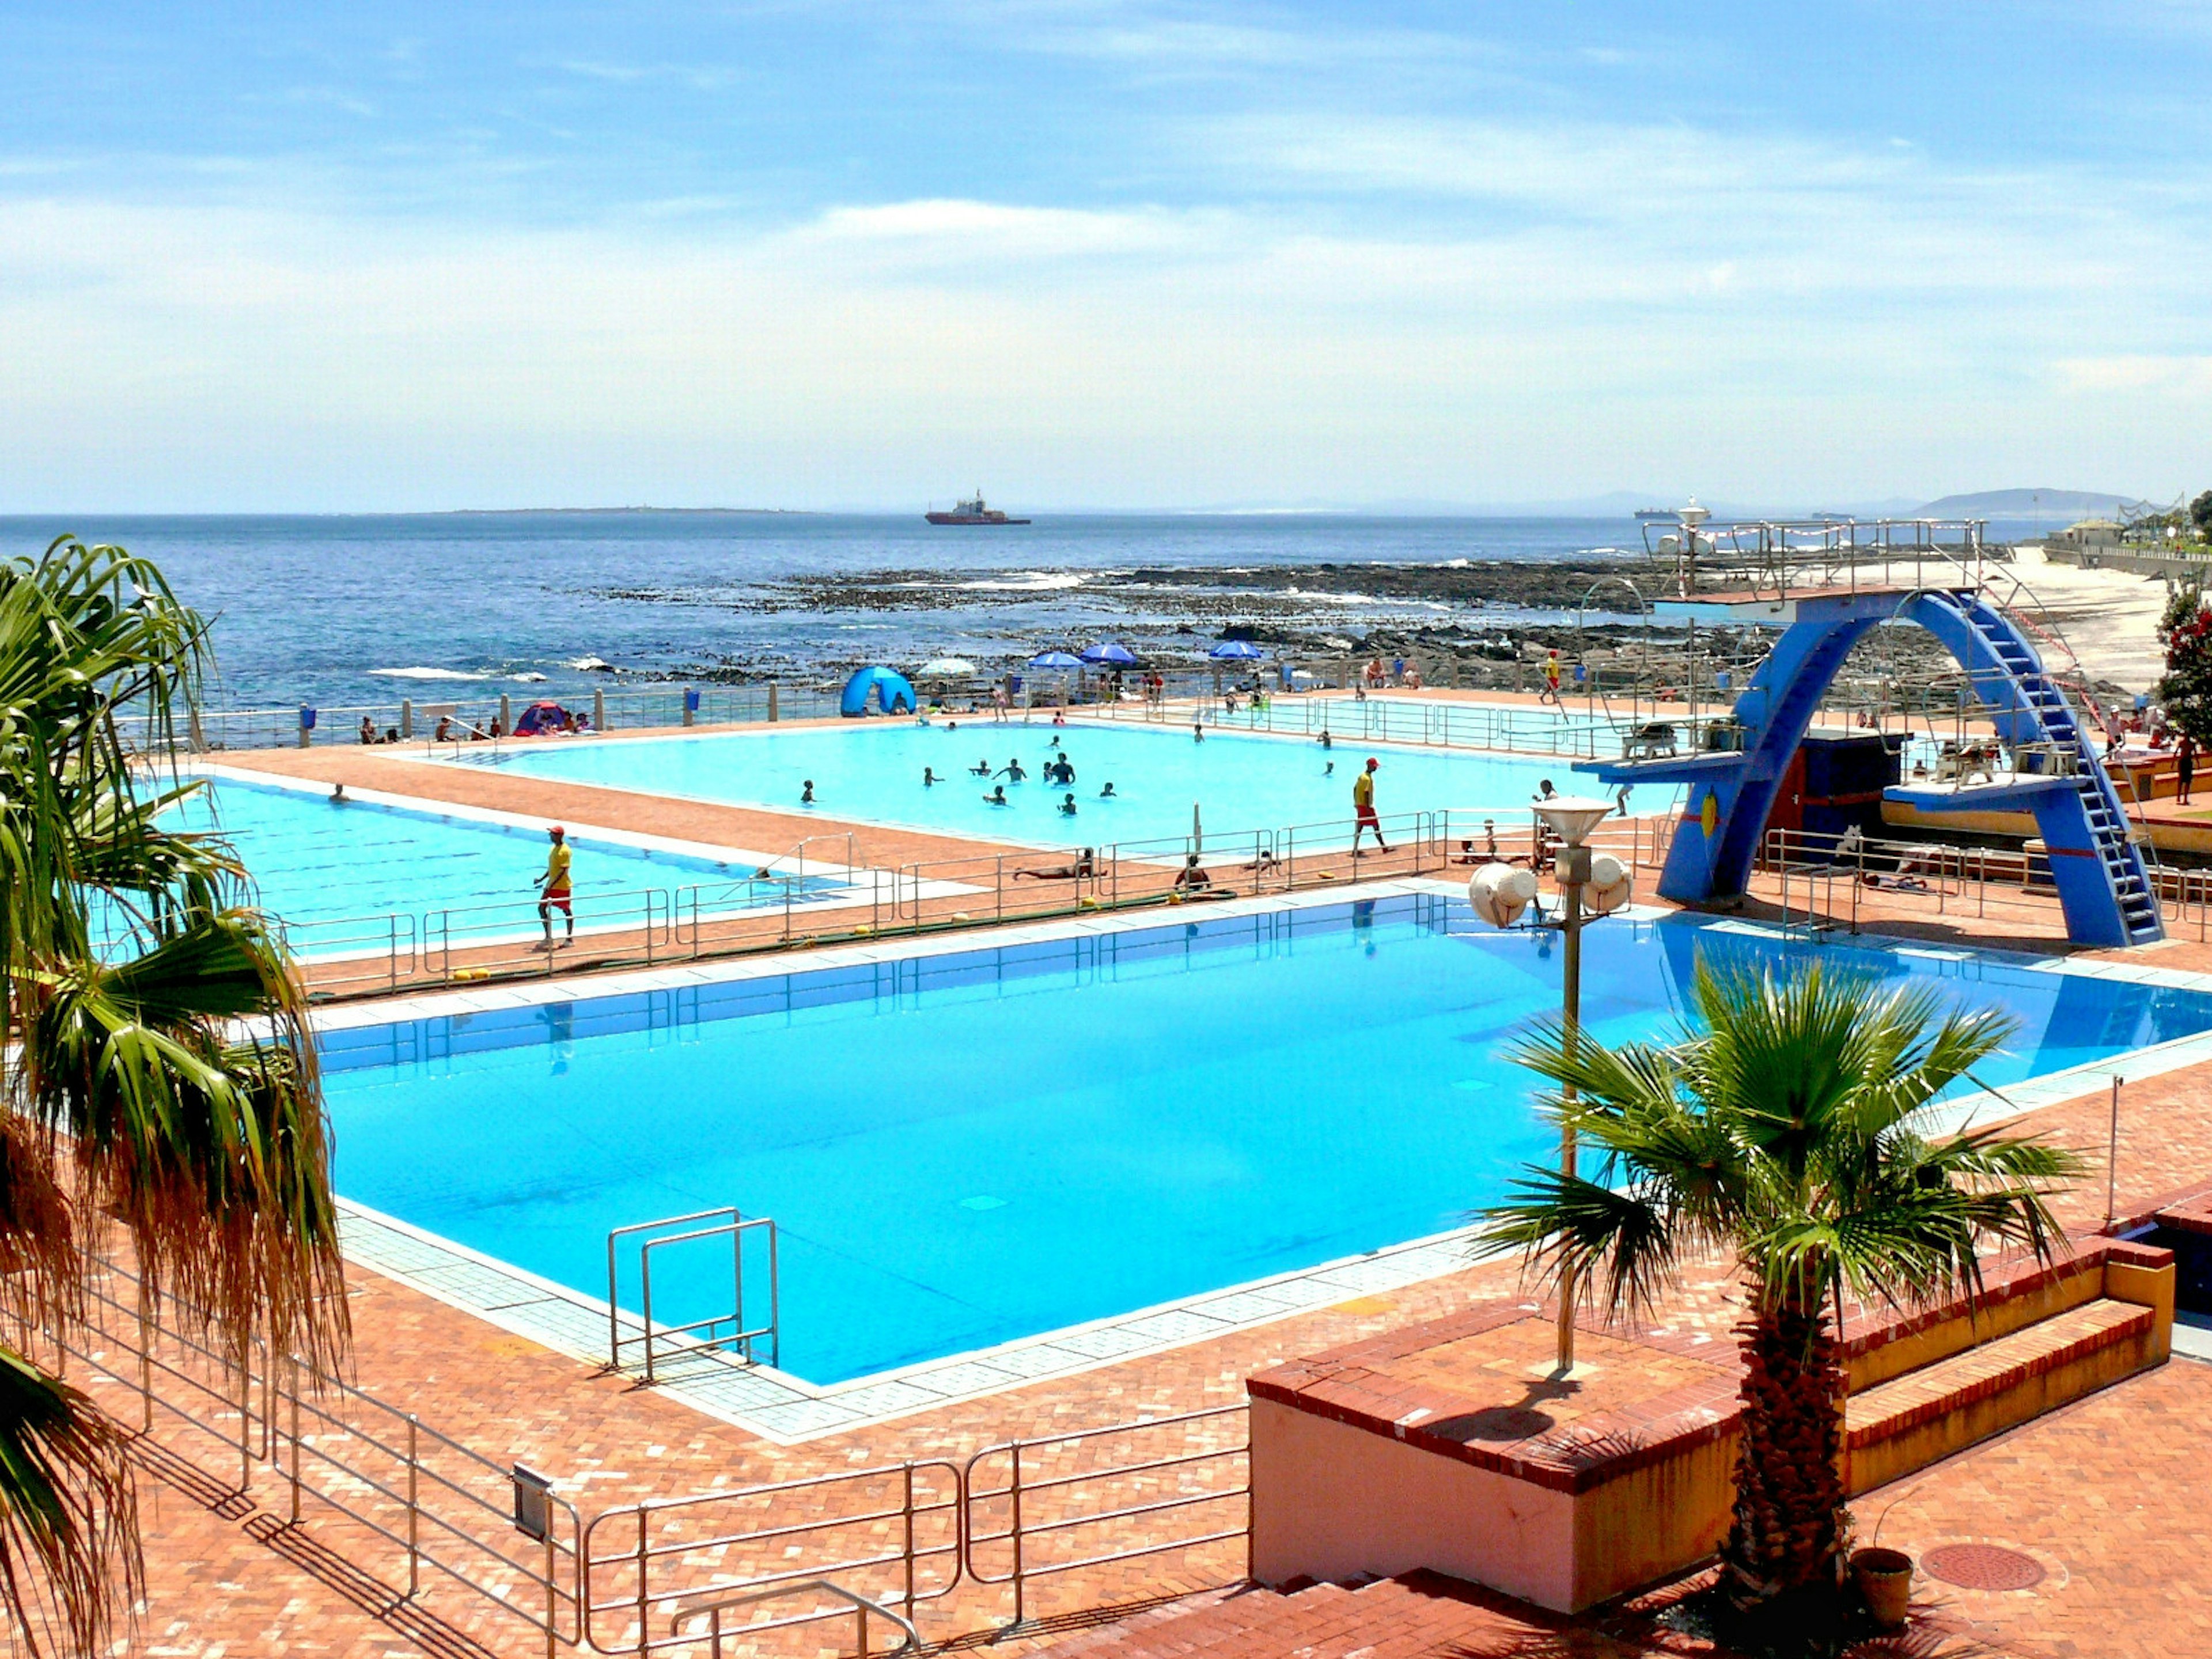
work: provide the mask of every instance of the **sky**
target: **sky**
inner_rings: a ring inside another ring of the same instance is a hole
[[[361,511],[615,504],[908,508],[977,486],[1018,507],[1531,503],[1620,489],[1812,507],[2026,485],[2167,499],[2212,483],[2211,10],[2181,0],[1841,0],[1840,3],[1091,4],[1074,0],[684,5],[0,3],[0,512]]]

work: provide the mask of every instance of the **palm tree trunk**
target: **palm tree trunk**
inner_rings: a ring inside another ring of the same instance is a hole
[[[1839,1465],[1844,1379],[1838,1346],[1821,1305],[1786,1299],[1760,1309],[1736,1329],[1743,1358],[1741,1431],[1733,1526],[1723,1548],[1722,1587],[1731,1604],[1744,1611],[1791,1592],[1834,1589],[1838,1583],[1841,1513],[1846,1499]]]

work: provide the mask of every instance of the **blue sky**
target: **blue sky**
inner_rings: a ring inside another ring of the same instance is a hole
[[[1117,5],[1010,3],[571,6],[0,6],[9,87],[0,104],[1,510],[354,510],[571,502],[908,507],[973,483],[1036,506],[1541,500],[1624,488],[1807,505],[2030,483],[2166,495],[2212,483],[2212,293],[2205,272],[2212,14],[2185,3],[1731,5]]]

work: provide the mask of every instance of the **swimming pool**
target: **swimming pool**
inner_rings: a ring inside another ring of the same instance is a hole
[[[535,899],[534,878],[545,868],[547,841],[544,824],[506,821],[493,815],[418,809],[355,796],[336,804],[323,786],[307,790],[223,775],[208,778],[200,792],[163,816],[167,828],[221,831],[229,839],[253,878],[264,907],[297,929],[343,919],[530,905]],[[704,884],[723,885],[751,874],[757,866],[627,842],[583,831],[572,837],[579,903],[587,904],[592,896]],[[823,878],[808,878],[807,890],[827,890]],[[781,884],[758,902],[781,901]]]
[[[725,1204],[780,1224],[783,1368],[823,1384],[1119,1314],[1449,1230],[1554,1143],[1528,1104],[1531,1079],[1499,1056],[1532,1017],[1557,1008],[1560,965],[1553,935],[1490,930],[1456,898],[1407,894],[1064,939],[331,1032],[325,1045],[339,1190],[348,1198],[579,1291],[603,1296],[611,1228]],[[1818,948],[1825,963],[2011,1011],[2022,1030],[1983,1078],[1996,1086],[2212,1028],[2212,995],[2039,969],[2030,959],[1835,945]],[[1650,1036],[1668,1026],[1699,950],[1720,962],[1768,962],[1817,948],[1688,917],[1597,925],[1586,937],[1584,1022],[1601,1042]],[[728,1311],[728,1260],[672,1253],[656,1270],[656,1314],[663,1322]]]
[[[1547,776],[1572,792],[1565,759],[1522,760],[1473,752],[1356,745],[1210,731],[1202,743],[1188,729],[1076,722],[1066,726],[961,719],[926,726],[903,722],[512,748],[499,758],[501,768],[535,776],[763,807],[1033,843],[1100,845],[1187,836],[1196,804],[1209,833],[1350,822],[1352,779],[1370,751],[1381,759],[1376,805],[1384,816],[1441,807],[1512,807],[1526,803]],[[1043,781],[1055,739],[1077,771],[1073,785],[1058,787]],[[969,769],[986,764],[995,775],[1018,758],[1028,781],[977,775]],[[1005,782],[1008,805],[988,805],[985,793]],[[816,785],[813,807],[800,805],[805,781]],[[1057,809],[1071,792],[1079,810],[1070,817]],[[943,781],[925,787],[926,767]]]

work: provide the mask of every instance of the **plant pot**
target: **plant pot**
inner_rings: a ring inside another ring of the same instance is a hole
[[[1911,1559],[1902,1552],[1881,1547],[1867,1547],[1854,1552],[1849,1559],[1855,1582],[1875,1624],[1885,1632],[1899,1629],[1907,1621],[1913,1568]]]

